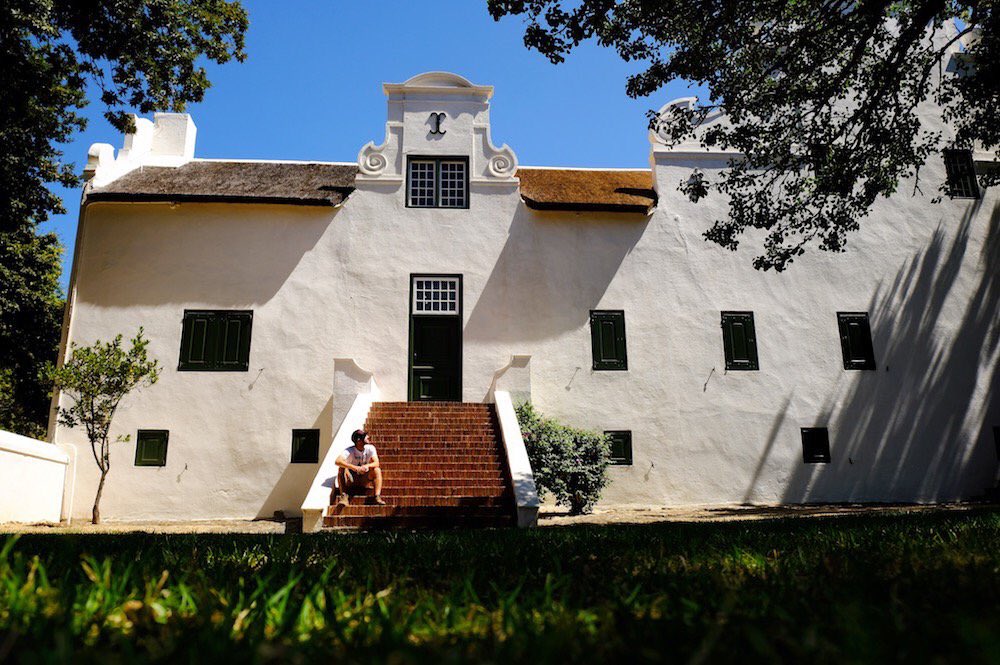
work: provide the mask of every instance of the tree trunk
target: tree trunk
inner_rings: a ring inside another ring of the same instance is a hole
[[[102,470],[93,508],[92,513],[92,524],[100,524],[100,514],[99,505],[101,498],[106,476],[108,472],[107,470]]]

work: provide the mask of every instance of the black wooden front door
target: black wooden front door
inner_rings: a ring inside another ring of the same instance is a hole
[[[410,399],[414,401],[461,401],[461,316],[421,315],[411,315]]]

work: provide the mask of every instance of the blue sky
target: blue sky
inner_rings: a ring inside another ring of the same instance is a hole
[[[485,0],[342,2],[335,0],[246,0],[250,18],[246,62],[208,67],[213,85],[202,103],[189,107],[198,129],[196,157],[352,161],[366,141],[383,139],[386,107],[381,82],[401,82],[422,71],[443,70],[459,73],[475,83],[495,85],[491,114],[493,141],[510,145],[523,165],[610,167],[647,167],[646,111],[690,92],[678,81],[649,98],[630,100],[624,92],[627,75],[640,70],[640,64],[622,62],[614,52],[591,44],[583,47],[558,66],[523,45],[522,19],[509,17],[496,24],[488,14]],[[84,112],[91,120],[86,131],[64,147],[64,157],[82,169],[90,144],[102,141],[120,147],[123,138],[102,118],[100,104],[94,103]],[[77,222],[79,191],[57,189],[68,210],[42,227],[56,232],[66,247],[62,284],[66,288]]]

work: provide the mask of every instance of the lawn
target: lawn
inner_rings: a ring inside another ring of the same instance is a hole
[[[530,530],[284,535],[29,535],[7,538],[0,553],[0,657],[22,662],[256,661],[303,662],[312,657],[352,662],[566,661],[793,662],[1000,662],[1000,511],[984,509],[965,513],[906,514],[728,523],[558,527]]]

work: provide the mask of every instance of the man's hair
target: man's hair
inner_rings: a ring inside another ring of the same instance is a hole
[[[356,443],[362,440],[367,436],[367,432],[361,429],[359,429],[354,431],[351,437],[353,443],[357,444]]]

